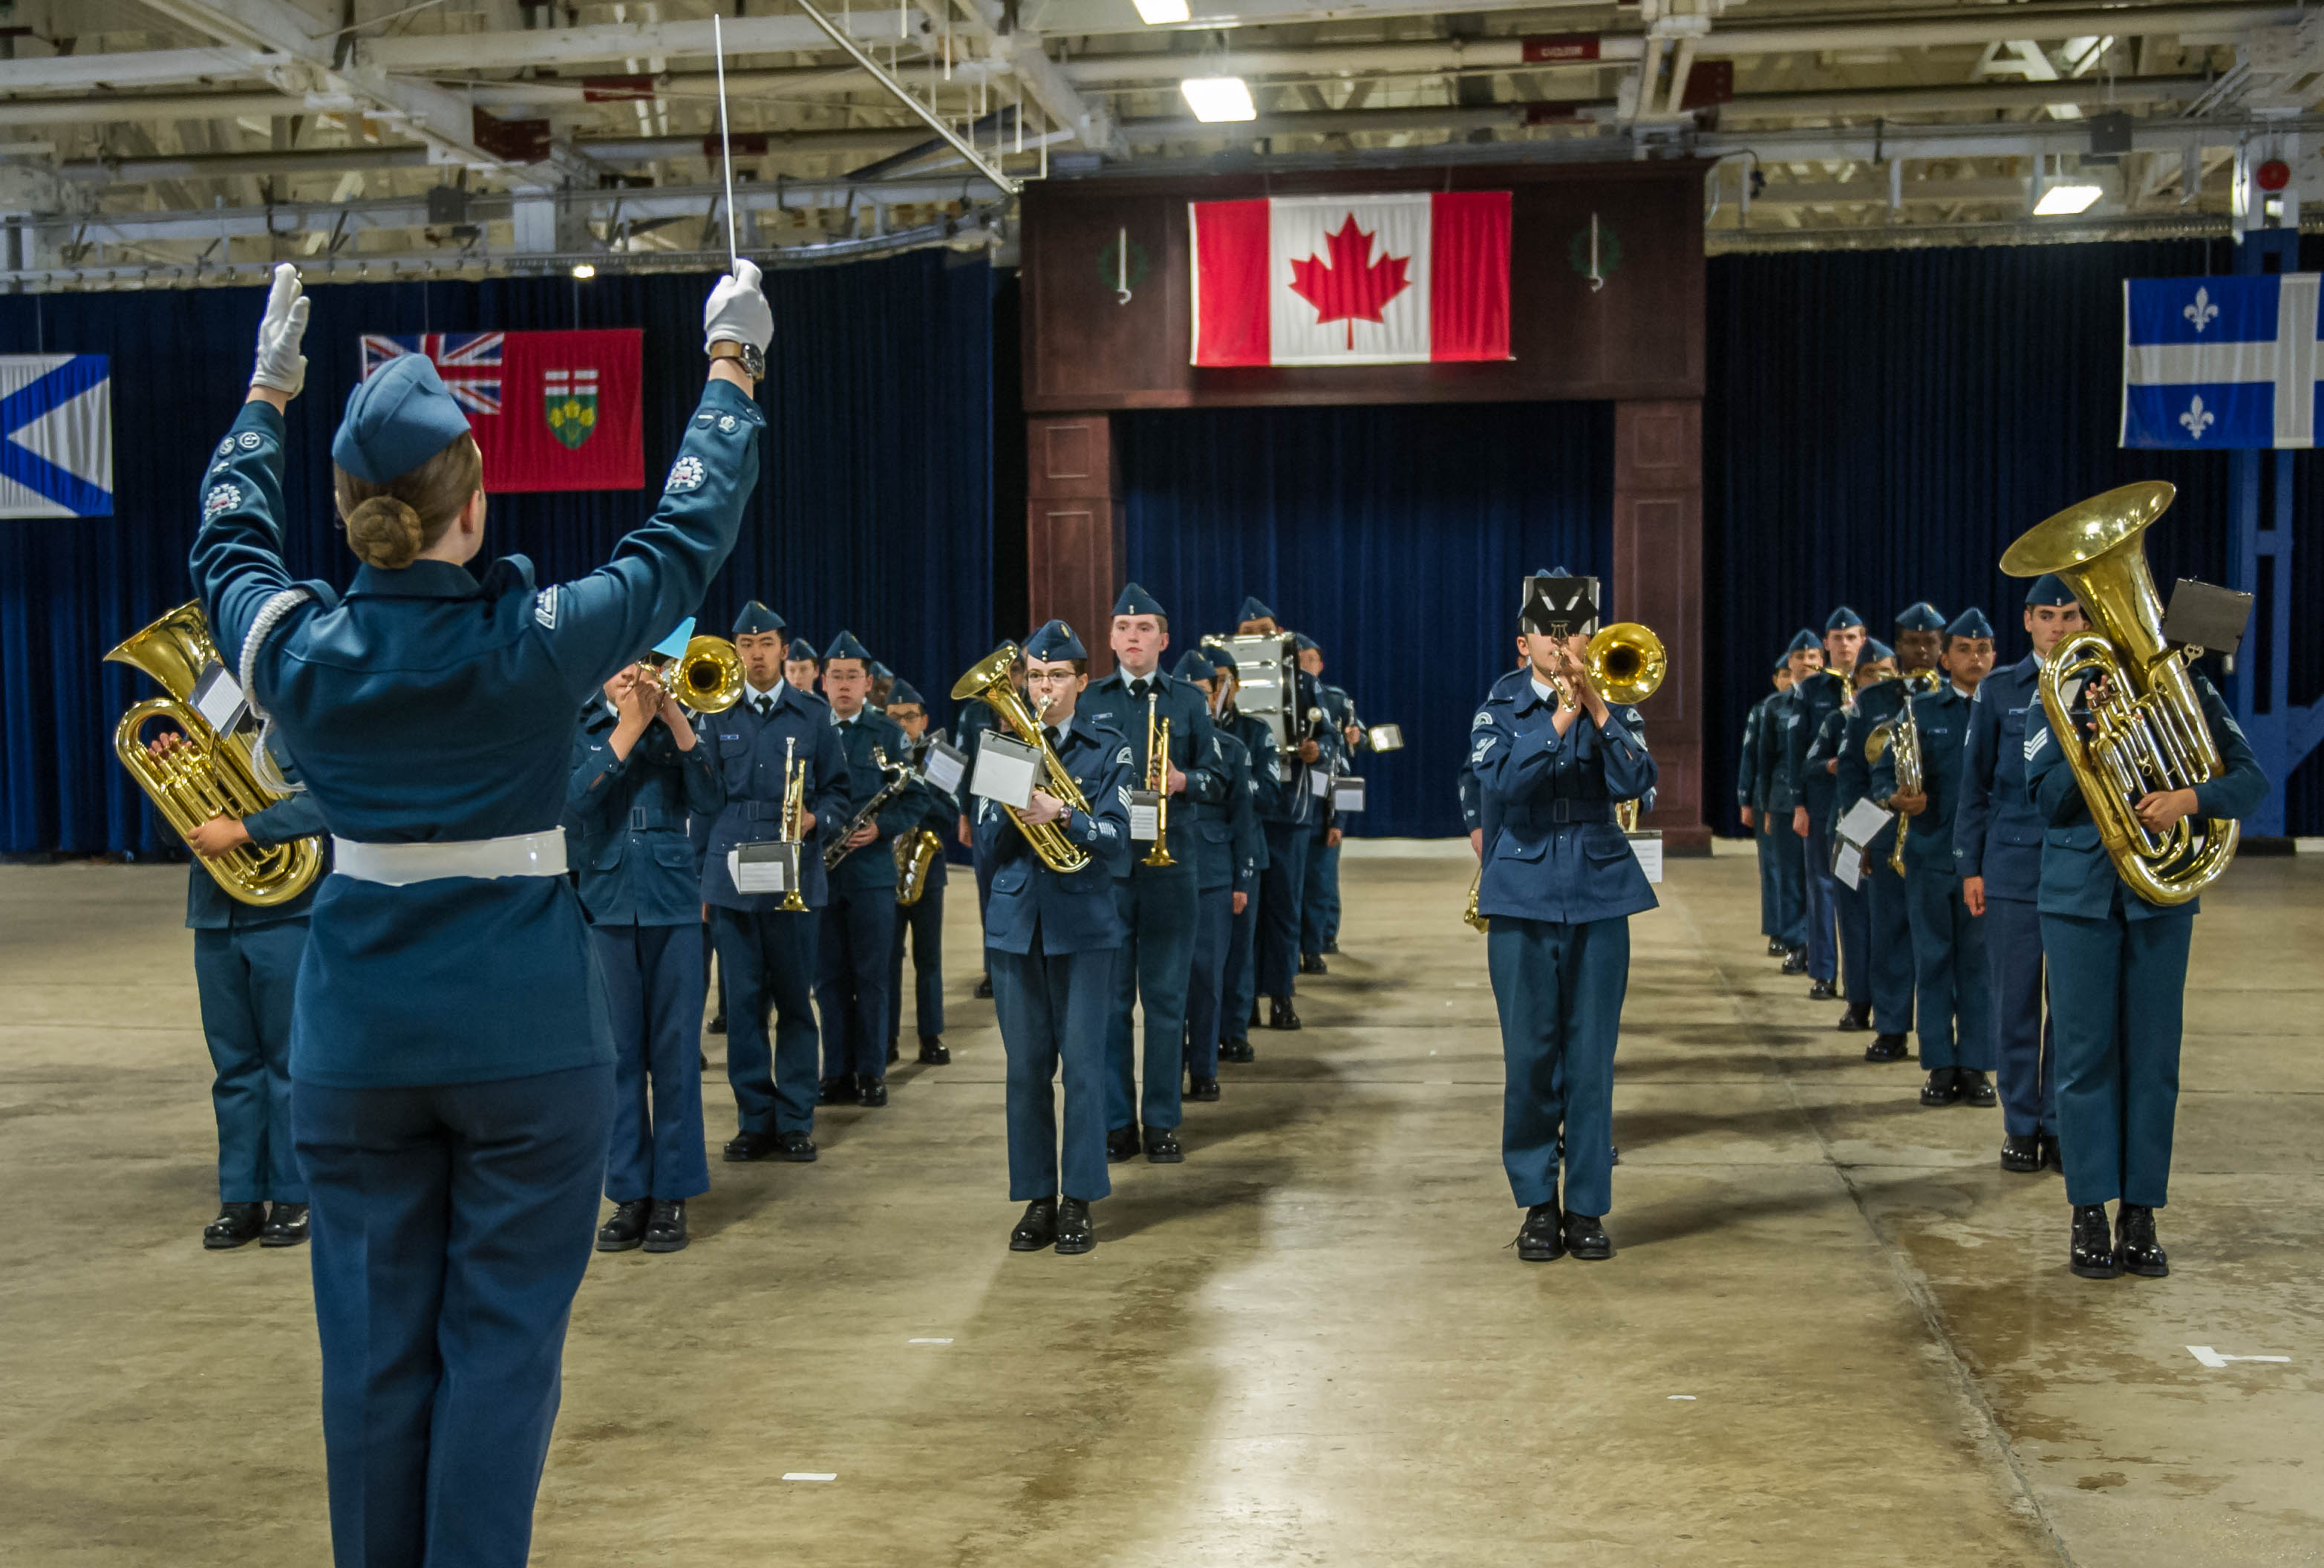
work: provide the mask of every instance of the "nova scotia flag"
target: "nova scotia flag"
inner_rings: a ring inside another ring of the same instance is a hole
[[[109,358],[101,355],[0,355],[0,517],[105,516],[113,514]]]
[[[2122,447],[2205,449],[2303,448],[2319,445],[2317,380],[2324,366],[2319,343],[2319,273],[2126,281]]]

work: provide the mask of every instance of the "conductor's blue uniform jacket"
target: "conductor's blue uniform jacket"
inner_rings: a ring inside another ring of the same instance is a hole
[[[979,798],[973,828],[979,859],[989,859],[995,867],[985,919],[985,945],[1015,955],[1042,954],[1056,955],[1119,947],[1127,936],[1111,895],[1113,880],[1126,874],[1131,853],[1126,801],[1134,776],[1129,743],[1120,732],[1077,711],[1055,745],[1058,756],[1091,808],[1074,811],[1060,824],[1066,837],[1090,855],[1089,864],[1067,875],[1053,872],[1043,862],[1001,806]]]
[[[714,716],[690,716],[696,743],[682,752],[666,724],[650,723],[624,759],[613,754],[610,740],[619,720],[611,704],[601,697],[584,707],[575,738],[567,818],[579,832],[581,849],[577,865],[582,899],[594,924],[604,926],[695,926],[701,920],[697,850],[687,835],[688,816],[713,816],[724,806],[724,789],[715,763]]]

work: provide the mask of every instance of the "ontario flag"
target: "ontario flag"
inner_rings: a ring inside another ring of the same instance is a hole
[[[641,432],[641,331],[613,330],[365,335],[361,341],[363,378],[401,354],[425,353],[466,414],[482,455],[486,489],[502,493],[639,489],[644,484]]]
[[[1286,198],[1190,204],[1194,263],[1193,363],[1197,366],[1315,365],[1503,360],[1509,358],[1510,193],[1500,191]]]

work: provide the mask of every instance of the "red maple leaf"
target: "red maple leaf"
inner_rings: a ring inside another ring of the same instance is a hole
[[[1316,308],[1318,326],[1336,319],[1347,322],[1347,346],[1353,350],[1352,324],[1357,319],[1381,322],[1383,308],[1411,285],[1407,272],[1410,258],[1383,255],[1376,262],[1371,259],[1375,235],[1359,230],[1351,212],[1339,230],[1326,235],[1330,263],[1313,256],[1291,262],[1294,276],[1289,287]]]

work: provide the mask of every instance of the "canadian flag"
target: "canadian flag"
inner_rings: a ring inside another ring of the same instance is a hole
[[[1312,365],[1507,360],[1509,355],[1510,192],[1501,191],[1287,198],[1190,204],[1194,261],[1193,363],[1199,366]]]

